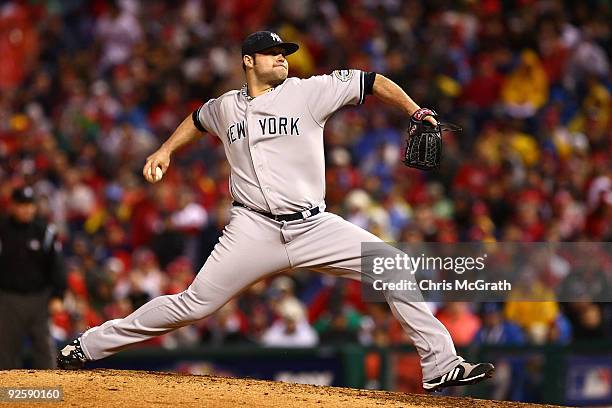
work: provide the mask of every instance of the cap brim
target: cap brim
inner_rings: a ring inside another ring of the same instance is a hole
[[[283,48],[285,50],[285,54],[283,55],[287,56],[290,55],[294,53],[299,49],[299,45],[295,43],[287,42],[282,42],[284,43],[280,43],[274,44],[270,46],[257,51],[255,52],[260,52],[270,48],[279,47]]]
[[[299,48],[298,44],[286,42],[281,45],[286,51],[285,55],[290,55],[296,52]]]
[[[19,198],[13,198],[12,200],[14,204],[31,204],[35,202],[36,201],[32,198],[25,198],[21,197]]]

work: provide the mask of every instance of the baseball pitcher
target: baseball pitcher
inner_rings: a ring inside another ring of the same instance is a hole
[[[60,367],[68,369],[82,368],[86,361],[102,359],[132,345],[169,332],[209,316],[242,290],[262,278],[299,268],[356,279],[362,279],[361,242],[382,242],[379,238],[333,214],[325,211],[325,181],[323,129],[330,116],[343,106],[361,104],[368,94],[374,96],[411,116],[416,115],[434,127],[438,124],[432,111],[422,109],[395,83],[379,74],[357,70],[340,70],[306,79],[289,78],[286,56],[299,50],[297,44],[285,42],[274,32],[260,31],[249,35],[242,44],[242,61],[247,83],[241,89],[230,91],[205,103],[184,120],[166,142],[147,159],[142,173],[148,182],[158,182],[170,165],[172,154],[179,148],[208,132],[220,138],[231,168],[230,183],[233,204],[230,221],[218,243],[190,286],[182,293],[155,298],[125,318],[112,320],[88,330],[60,351],[57,361]],[[476,364],[467,362],[457,355],[448,331],[431,313],[425,302],[407,300],[389,291],[385,297],[394,315],[401,323],[417,349],[421,359],[424,389],[432,391],[449,386],[476,383],[492,375],[494,367],[487,363]]]

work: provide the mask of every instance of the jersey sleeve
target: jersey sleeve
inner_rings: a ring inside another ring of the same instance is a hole
[[[199,130],[208,132],[218,136],[219,134],[220,115],[219,108],[220,100],[216,98],[212,98],[198,108],[194,113],[193,117],[194,123]]]
[[[303,90],[306,94],[307,102],[310,111],[317,122],[321,125],[336,111],[342,107],[350,104],[355,105],[363,103],[365,96],[364,78],[365,72],[359,70],[354,69],[350,70],[337,70],[328,75],[324,75],[314,76],[307,79],[303,80]]]

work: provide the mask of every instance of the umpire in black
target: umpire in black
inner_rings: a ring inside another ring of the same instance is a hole
[[[33,188],[27,186],[13,190],[12,199],[8,214],[0,214],[0,369],[21,368],[22,351],[26,338],[31,340],[33,357],[32,362],[34,368],[55,368],[55,350],[49,330],[49,304],[62,298],[66,285],[65,269],[61,252],[61,245],[58,240],[56,228],[37,216],[37,210]]]

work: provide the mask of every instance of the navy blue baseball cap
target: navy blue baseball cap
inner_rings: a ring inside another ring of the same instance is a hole
[[[35,201],[35,197],[33,188],[29,186],[20,187],[13,190],[12,194],[12,198],[13,202],[21,204],[29,203],[33,203]]]
[[[282,47],[285,51],[285,55],[289,55],[297,51],[299,47],[297,44],[283,41],[278,34],[268,31],[259,31],[251,34],[242,42],[242,55],[252,55],[256,53],[272,47]]]

